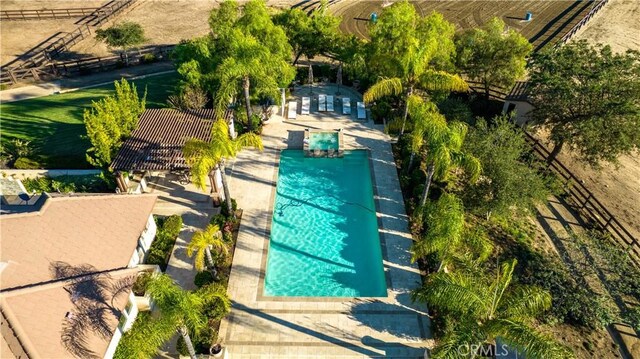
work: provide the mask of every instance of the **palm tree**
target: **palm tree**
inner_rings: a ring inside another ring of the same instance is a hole
[[[216,74],[220,84],[214,100],[216,111],[221,114],[227,109],[229,102],[237,95],[239,83],[241,85],[248,122],[248,132],[252,131],[252,122],[251,93],[252,85],[260,90],[261,94],[269,94],[276,97],[279,86],[277,79],[282,78],[288,79],[292,77],[293,67],[285,61],[272,54],[267,46],[254,37],[239,30],[234,30],[229,38],[228,44],[230,47],[229,54],[216,69]]]
[[[453,168],[462,168],[472,181],[478,180],[481,170],[481,163],[477,158],[463,151],[462,147],[467,131],[466,125],[462,123],[457,123],[447,124],[444,116],[436,112],[432,112],[425,132],[426,136],[424,140],[424,160],[421,167],[426,176],[425,184],[420,204],[420,206],[424,206],[426,202],[432,179],[444,180]]]
[[[433,308],[447,313],[456,318],[457,322],[452,331],[446,334],[433,353],[433,358],[460,358],[460,348],[472,348],[467,357],[473,358],[479,356],[478,349],[498,338],[513,348],[524,354],[528,358],[565,358],[572,357],[572,353],[566,348],[556,343],[549,337],[537,332],[526,324],[551,306],[551,297],[548,292],[534,286],[510,285],[517,260],[512,260],[503,264],[497,271],[495,279],[491,281],[472,272],[452,273],[439,272],[431,275],[424,286],[412,292],[413,299],[423,301]]]
[[[434,125],[433,121],[438,120],[435,116],[438,111],[436,106],[431,102],[423,99],[416,95],[410,95],[407,101],[407,109],[413,120],[413,128],[409,138],[409,146],[411,153],[409,163],[406,169],[407,173],[411,171],[416,154],[420,152],[425,142],[425,138],[428,130],[433,130]]]
[[[196,231],[187,247],[187,256],[192,257],[195,253],[195,266],[198,271],[201,271],[208,267],[212,272],[215,278],[216,274],[215,266],[211,252],[211,248],[213,247],[226,256],[229,250],[227,244],[223,239],[222,233],[217,225],[209,224],[204,231]]]
[[[432,253],[437,254],[440,261],[438,271],[443,270],[448,263],[461,261],[470,264],[483,262],[491,253],[493,246],[490,240],[482,230],[476,228],[472,230],[466,226],[464,205],[460,199],[453,194],[445,193],[436,201],[428,203],[425,207],[417,209],[417,220],[426,221],[426,232],[414,242],[411,248],[413,262]]]
[[[192,181],[200,189],[205,190],[207,175],[211,180],[212,172],[217,169],[221,172],[222,181],[225,199],[229,213],[233,213],[231,198],[225,171],[225,161],[231,158],[235,158],[239,150],[243,148],[250,147],[256,148],[262,151],[263,147],[262,141],[259,135],[249,132],[232,139],[229,135],[229,129],[226,121],[221,119],[214,122],[212,129],[211,143],[196,139],[192,139],[188,140],[183,149],[183,154],[191,170]]]
[[[402,95],[405,102],[400,135],[404,134],[406,123],[409,113],[409,97],[413,95],[416,89],[428,91],[468,91],[468,84],[460,76],[441,71],[426,68],[427,64],[418,57],[422,56],[419,50],[410,61],[415,62],[410,68],[410,72],[406,73],[403,77],[382,78],[368,89],[362,97],[365,102],[370,103],[387,96],[395,96]]]
[[[210,305],[216,305],[221,308],[220,313],[227,313],[230,308],[230,301],[224,287],[216,285],[208,285],[195,292],[186,291],[181,288],[167,274],[156,274],[151,277],[146,289],[155,306],[159,309],[159,318],[154,320],[163,328],[168,328],[178,332],[184,340],[191,358],[196,359],[195,350],[189,333],[197,335],[206,327],[207,323],[204,311]]]

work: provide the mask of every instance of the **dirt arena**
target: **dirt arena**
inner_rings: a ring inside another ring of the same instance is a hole
[[[208,18],[210,10],[220,1],[216,0],[139,0],[131,8],[127,9],[113,20],[102,25],[103,28],[110,26],[116,21],[133,21],[141,24],[144,29],[147,42],[141,46],[169,44],[177,43],[181,40],[203,35],[208,32]],[[10,63],[27,52],[36,48],[43,48],[57,35],[72,31],[78,27],[74,23],[79,19],[52,20],[2,21],[0,31],[3,39],[0,41],[1,65]],[[63,1],[41,0],[0,0],[0,6],[4,10],[94,7],[99,7],[108,1],[105,0],[67,0]],[[115,53],[104,44],[97,41],[92,37],[84,40],[73,47],[67,56],[61,59],[81,58],[97,56],[109,56]],[[287,7],[300,1],[277,0],[268,2],[268,6],[281,7]]]
[[[619,157],[620,166],[606,165],[600,172],[584,166],[574,160],[570,154],[565,152],[560,155],[560,160],[568,166],[585,184],[596,196],[632,233],[636,238],[640,238],[640,153]],[[623,52],[629,49],[640,51],[640,0],[612,0],[575,36],[573,40],[584,39],[594,44],[601,43],[610,45],[615,52]]]
[[[420,14],[426,15],[433,11],[441,12],[447,20],[455,24],[458,29],[465,29],[481,25],[493,17],[498,17],[505,21],[509,27],[516,29],[531,41],[537,49],[554,42],[561,37],[589,11],[594,3],[578,1],[559,1],[555,0],[539,1],[414,1]],[[349,33],[354,33],[362,37],[366,37],[368,33],[368,20],[372,12],[380,13],[385,3],[381,1],[344,1],[332,6],[332,11],[343,18],[342,30]],[[532,20],[528,22],[523,20],[527,12],[532,12]]]

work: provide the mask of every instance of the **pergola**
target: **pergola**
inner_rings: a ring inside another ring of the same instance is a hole
[[[154,172],[171,172],[188,170],[188,166],[182,152],[183,146],[189,139],[194,138],[205,141],[210,141],[213,123],[218,117],[213,109],[203,109],[184,111],[173,109],[147,109],[140,117],[137,129],[133,131],[130,137],[124,142],[110,167],[117,172],[118,189],[125,192],[129,189],[121,172],[139,173]],[[228,120],[232,117],[229,109],[222,117]]]

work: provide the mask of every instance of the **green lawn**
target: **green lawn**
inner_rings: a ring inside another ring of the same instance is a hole
[[[85,168],[92,167],[86,162],[85,152],[90,145],[89,141],[83,138],[86,134],[83,118],[84,109],[90,107],[92,101],[113,93],[113,84],[104,86],[10,103],[0,105],[0,139],[4,145],[13,138],[29,140],[37,153],[37,160],[46,168]],[[147,108],[165,107],[167,96],[172,93],[179,77],[176,73],[163,75],[155,76],[133,81],[136,85],[141,96],[147,86]]]

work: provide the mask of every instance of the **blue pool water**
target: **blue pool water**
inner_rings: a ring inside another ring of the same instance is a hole
[[[281,154],[268,253],[264,289],[265,296],[350,297],[377,297],[386,296],[386,288],[370,172],[368,155],[367,151],[346,151],[343,158],[307,158],[301,150],[283,150]]]
[[[309,135],[309,150],[328,150],[332,149],[337,150],[339,149],[338,136],[338,132],[311,132]]]

